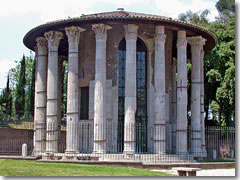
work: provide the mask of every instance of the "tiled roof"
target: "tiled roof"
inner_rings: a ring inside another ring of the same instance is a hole
[[[168,17],[155,15],[139,13],[124,11],[115,11],[111,12],[107,12],[92,14],[86,15],[82,14],[81,16],[49,22],[36,27],[29,31],[25,36],[23,41],[26,46],[29,47],[27,41],[29,41],[30,35],[41,29],[49,28],[49,27],[61,25],[65,23],[83,22],[95,20],[140,20],[157,22],[161,22],[168,23],[172,25],[180,25],[200,31],[205,33],[211,36],[211,38],[216,42],[213,44],[216,44],[217,39],[215,35],[211,32],[201,27],[194,24],[188,23],[175,19],[170,18]]]

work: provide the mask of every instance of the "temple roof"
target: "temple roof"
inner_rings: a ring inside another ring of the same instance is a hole
[[[188,36],[195,35],[202,35],[207,41],[205,49],[206,52],[210,51],[216,45],[217,39],[215,35],[211,32],[204,28],[194,24],[188,23],[175,19],[170,18],[168,17],[155,15],[124,11],[116,11],[99,13],[86,15],[82,14],[81,16],[53,21],[40,25],[34,28],[28,32],[25,36],[23,40],[24,44],[30,49],[34,50],[34,46],[36,45],[35,39],[39,36],[43,36],[44,32],[52,30],[59,30],[64,29],[63,27],[75,25],[79,25],[80,26],[84,24],[103,23],[113,22],[114,21],[124,23],[138,23],[147,24],[164,25],[165,27],[176,31],[181,30],[186,30]]]

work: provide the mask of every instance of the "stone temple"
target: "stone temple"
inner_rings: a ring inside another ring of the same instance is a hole
[[[99,155],[116,154],[129,156],[138,154],[177,155],[191,155],[195,157],[206,157],[204,122],[204,80],[203,76],[204,54],[209,52],[217,44],[215,35],[202,27],[166,17],[118,10],[118,11],[86,15],[51,22],[38,26],[27,33],[24,38],[24,44],[36,53],[35,113],[34,118],[34,155],[57,156],[58,154],[76,156],[83,153]],[[66,139],[64,150],[60,152],[59,148],[62,134],[61,126],[62,75],[63,60],[68,62],[67,88]],[[191,62],[192,66],[190,82],[187,77],[187,62]],[[186,108],[190,102],[190,109]],[[188,86],[191,91],[186,91]]]

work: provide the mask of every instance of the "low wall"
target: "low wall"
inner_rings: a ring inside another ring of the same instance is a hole
[[[0,128],[0,154],[21,154],[22,144],[26,143],[28,146],[28,153],[32,153],[31,152],[33,148],[33,130],[21,129],[4,128]]]

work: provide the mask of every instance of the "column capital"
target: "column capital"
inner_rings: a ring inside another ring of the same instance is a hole
[[[36,40],[38,49],[39,47],[44,48],[42,47],[47,47],[48,43],[47,45],[47,39],[43,37],[40,37],[36,38]]]
[[[125,30],[125,36],[126,40],[131,40],[129,39],[136,40],[137,40],[137,36],[138,26],[134,24],[129,24],[124,26]]]
[[[163,43],[164,44],[166,39],[166,35],[164,33],[164,26],[156,26],[155,43],[156,42]]]
[[[44,35],[48,41],[48,47],[50,51],[57,51],[58,49],[59,44],[61,39],[62,39],[63,35],[63,33],[56,31],[48,31],[50,32],[45,32]]]
[[[199,46],[197,47],[205,45],[205,43],[206,39],[202,38],[202,36],[195,36],[191,37],[188,37],[187,39],[189,44],[193,47]]]
[[[183,38],[178,38],[177,43],[177,47],[180,48],[185,47],[186,49],[187,43],[187,39]]]
[[[77,26],[69,26],[71,27],[66,27],[65,30],[66,34],[68,38],[68,42],[71,43],[79,43],[80,33],[86,30],[82,28]]]
[[[34,51],[37,57],[38,50],[38,46],[36,46],[38,45],[34,46]]]
[[[186,33],[186,31],[180,30],[182,31],[178,31],[177,34],[178,37],[177,42],[177,47],[180,48],[186,48],[187,44]]]
[[[36,43],[37,41],[36,45],[38,45],[34,47],[36,47],[35,52],[38,54],[46,54],[48,49],[48,44],[46,38],[42,37],[38,37],[37,39],[36,37]]]
[[[201,47],[200,54],[200,58],[202,58],[203,60],[205,52],[204,51],[203,47]]]
[[[106,42],[107,36],[107,31],[111,29],[112,29],[112,27],[108,25],[104,24],[93,24],[92,26],[92,30],[95,32],[96,40],[105,40]]]

